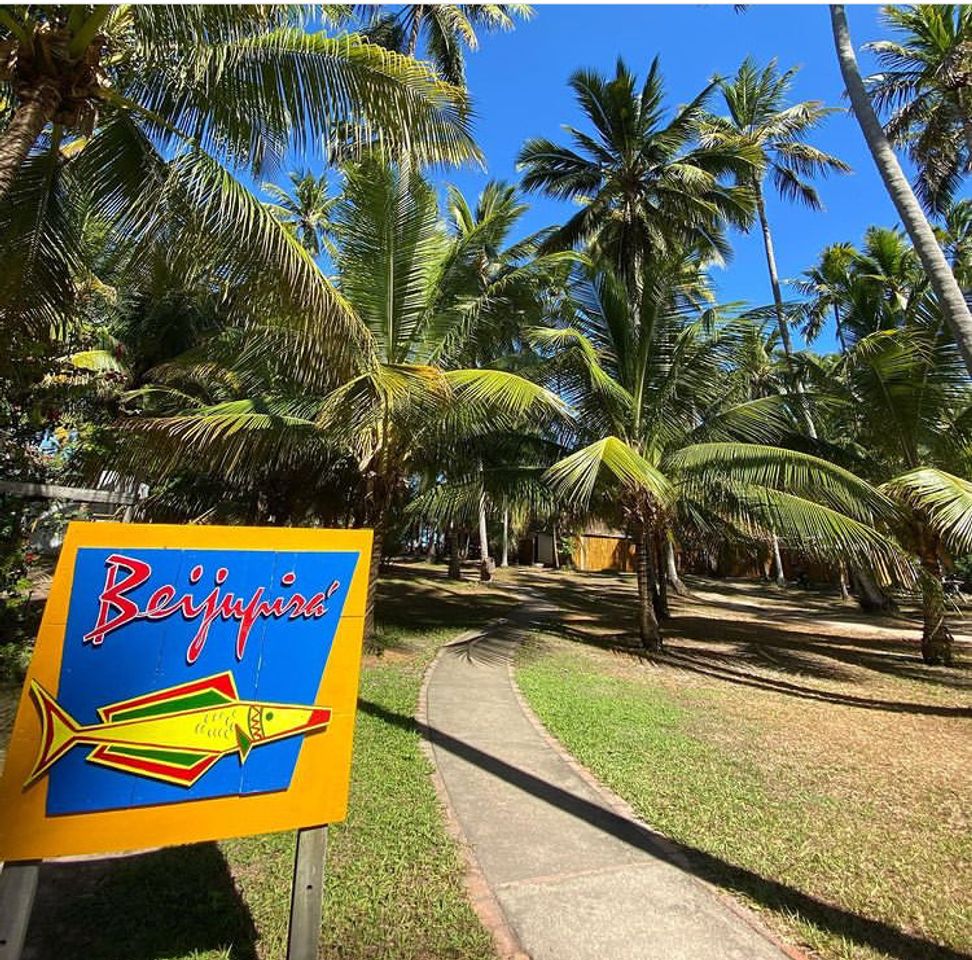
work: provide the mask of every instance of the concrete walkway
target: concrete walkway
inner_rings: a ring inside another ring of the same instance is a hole
[[[516,619],[481,636],[453,643],[443,650],[428,680],[425,705],[428,740],[454,817],[506,921],[524,951],[535,960],[782,960],[788,956],[739,910],[673,862],[663,843],[641,824],[613,809],[605,796],[577,773],[525,714],[512,683],[509,662],[530,620],[550,612],[533,603]]]

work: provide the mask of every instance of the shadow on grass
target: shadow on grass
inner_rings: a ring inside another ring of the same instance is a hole
[[[43,864],[24,956],[38,960],[152,960],[216,951],[230,960],[257,960],[257,932],[247,907],[241,899],[222,853],[214,843],[205,843],[119,857]]]
[[[689,845],[671,840],[598,804],[588,801],[442,731],[365,700],[359,700],[361,711],[396,726],[420,732],[429,742],[553,806],[652,856],[665,860],[710,882],[745,895],[765,908],[786,914],[796,914],[822,929],[900,960],[970,960],[970,956],[899,929],[886,922],[869,918],[826,902]]]
[[[909,639],[855,637],[825,630],[830,620],[820,614],[828,605],[832,614],[836,598],[805,596],[804,590],[781,596],[770,586],[763,595],[743,586],[693,582],[697,591],[718,589],[759,602],[744,605],[705,598],[690,599],[671,597],[674,616],[662,626],[668,645],[699,665],[712,664],[721,668],[730,663],[742,680],[763,682],[766,678],[745,670],[762,669],[801,678],[861,685],[874,674],[972,693],[972,671],[965,668],[930,668],[921,661],[916,642]],[[584,580],[546,578],[536,591],[561,611],[561,617],[551,619],[553,630],[567,639],[618,652],[638,652],[633,629],[636,599],[634,585],[614,575],[597,577],[585,575]],[[873,700],[836,694],[837,701],[890,710],[967,715],[965,710],[925,710],[903,701]],[[915,624],[900,619],[874,618],[841,608],[838,621],[877,627],[904,629]],[[744,611],[752,620],[720,619],[720,609]],[[815,698],[826,698],[829,693],[795,683],[789,692],[807,691]],[[778,685],[786,693],[787,683]]]
[[[379,579],[377,609],[379,625],[383,633],[394,636],[398,631],[411,633],[446,629],[459,631],[479,628],[486,622],[501,616],[517,604],[515,597],[497,592],[458,586],[457,582],[448,579],[445,567],[439,576],[434,568],[424,565],[416,570],[396,565]]]

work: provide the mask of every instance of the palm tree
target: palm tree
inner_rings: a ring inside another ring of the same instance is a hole
[[[209,246],[199,254],[233,266],[226,283],[246,286],[257,316],[267,304],[331,327],[338,339],[351,336],[347,310],[305,251],[237,177],[257,179],[292,147],[307,151],[376,140],[389,151],[425,161],[459,161],[479,156],[469,134],[467,94],[437,78],[428,66],[370,44],[357,35],[304,32],[301,7],[188,5],[26,6],[0,6],[0,97],[14,106],[0,138],[0,257],[5,262],[0,317],[6,327],[24,323],[40,330],[69,316],[81,261],[79,207],[104,220],[121,239],[151,242],[162,231],[177,245],[205,237]]]
[[[518,154],[525,189],[579,204],[580,209],[546,241],[548,247],[568,248],[585,242],[609,260],[615,270],[631,287],[641,275],[640,264],[649,255],[694,248],[708,256],[729,257],[730,249],[724,233],[726,224],[744,228],[751,222],[754,198],[750,188],[725,183],[727,177],[745,183],[756,168],[760,157],[752,147],[698,145],[698,127],[713,84],[666,122],[662,76],[656,57],[640,90],[635,76],[619,58],[613,79],[589,70],[578,71],[568,81],[581,110],[593,129],[590,133],[567,126],[574,147],[561,146],[543,138],[529,139]]]
[[[794,281],[794,286],[806,297],[804,337],[810,344],[818,338],[828,317],[833,316],[836,334],[841,351],[847,350],[841,310],[842,302],[846,297],[849,267],[855,252],[852,244],[842,242],[829,245],[821,252],[817,264],[803,272],[801,279]]]
[[[968,51],[972,41],[972,9],[967,5],[931,4],[883,8],[883,20],[900,39],[868,43],[865,48],[875,53],[882,72],[865,79],[869,94],[879,113],[890,113],[884,130],[893,145],[906,148],[917,169],[914,187],[925,208],[939,215],[945,212],[959,185],[972,167],[972,74],[969,69]]]
[[[972,288],[972,200],[964,199],[953,203],[945,210],[941,227],[937,230],[938,238],[958,283],[965,292]]]
[[[469,284],[469,252],[463,237],[451,236],[440,218],[435,190],[412,168],[371,160],[347,170],[345,189],[333,212],[340,290],[364,330],[350,375],[328,363],[328,341],[318,342],[309,353],[317,362],[300,362],[307,351],[288,342],[289,330],[282,329],[275,349],[267,349],[267,334],[251,344],[231,336],[221,353],[216,347],[156,373],[164,388],[145,395],[153,416],[130,422],[139,437],[156,441],[137,449],[136,466],[172,472],[186,465],[223,473],[233,485],[255,486],[272,468],[285,468],[326,492],[330,476],[353,477],[353,493],[344,522],[374,528],[375,540],[366,629],[373,630],[374,592],[382,546],[393,508],[409,491],[411,478],[418,468],[428,468],[429,450],[442,451],[438,469],[485,436],[513,429],[532,418],[562,415],[563,403],[549,391],[517,374],[493,367],[460,367],[452,359],[463,355],[479,321],[489,317],[491,305],[526,276],[547,269],[560,258],[528,262],[481,286]],[[334,517],[334,509],[319,503],[318,513]],[[305,337],[321,336],[308,328]]]
[[[831,5],[830,9],[835,45],[844,82],[853,110],[883,181],[926,273],[964,360],[967,370],[972,374],[972,314],[931,227],[903,172],[872,105],[859,70],[843,5]]]
[[[972,439],[972,389],[960,357],[932,298],[925,294],[916,310],[895,329],[876,330],[858,339],[844,355],[833,374],[832,390],[843,403],[834,430],[839,442],[856,448],[861,470],[902,505],[903,512],[895,518],[894,529],[899,540],[918,559],[923,612],[922,656],[929,663],[951,663],[952,637],[946,621],[942,577],[946,556],[962,555],[972,549],[972,486],[965,479],[971,466],[968,453]]]
[[[840,553],[889,561],[895,549],[869,525],[892,510],[887,498],[847,471],[814,456],[775,444],[796,429],[788,397],[776,393],[752,399],[725,377],[746,326],[716,322],[708,309],[704,262],[695,253],[681,254],[651,255],[644,261],[639,286],[644,292],[632,317],[627,284],[609,269],[596,272],[577,288],[572,322],[533,331],[532,341],[549,352],[552,373],[575,413],[574,450],[546,472],[555,494],[569,502],[603,511],[626,528],[637,547],[638,631],[642,645],[651,652],[662,648],[659,620],[666,612],[663,560],[666,540],[673,525],[700,539],[718,542],[728,537],[751,543],[755,550],[776,532],[784,543],[824,555]]]
[[[725,117],[706,117],[702,141],[729,148],[737,141],[758,151],[760,162],[749,174],[748,183],[754,193],[781,340],[788,364],[792,365],[793,347],[784,308],[771,231],[765,207],[765,180],[769,176],[781,198],[802,203],[812,210],[823,209],[820,199],[811,179],[832,172],[849,172],[850,168],[840,159],[809,144],[807,139],[834,110],[813,99],[789,105],[788,100],[797,67],[779,73],[775,59],[761,70],[752,57],[746,57],[731,80],[722,80],[719,85],[729,114]]]
[[[850,244],[832,245],[822,253],[817,267],[805,272],[804,279],[795,285],[810,297],[805,308],[809,332],[815,336],[825,312],[833,312],[843,350],[863,338],[880,330],[899,328],[906,324],[927,292],[927,283],[913,249],[900,229],[872,226],[866,230],[861,250]]]
[[[263,183],[263,190],[273,199],[269,206],[276,218],[289,227],[306,250],[313,256],[318,256],[323,248],[333,257],[335,249],[330,237],[330,215],[337,198],[329,194],[327,173],[316,176],[308,171],[289,172],[290,191],[274,183]]]
[[[475,52],[479,45],[477,30],[492,32],[499,30],[509,31],[514,28],[516,18],[529,19],[533,13],[532,7],[527,4],[408,4],[391,14],[381,12],[380,8],[369,8],[373,19],[367,33],[374,42],[414,57],[419,54],[420,40],[426,58],[432,62],[440,76],[451,83],[461,86],[465,84],[465,69],[463,46]]]

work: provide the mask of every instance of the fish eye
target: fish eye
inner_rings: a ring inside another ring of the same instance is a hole
[[[265,719],[268,720],[272,720],[274,715],[272,711],[268,711],[265,715]]]

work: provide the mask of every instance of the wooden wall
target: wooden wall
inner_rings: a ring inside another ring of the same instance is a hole
[[[595,572],[606,571],[631,572],[635,571],[635,546],[632,541],[615,536],[586,533],[577,536],[573,553],[574,566],[580,571]]]

